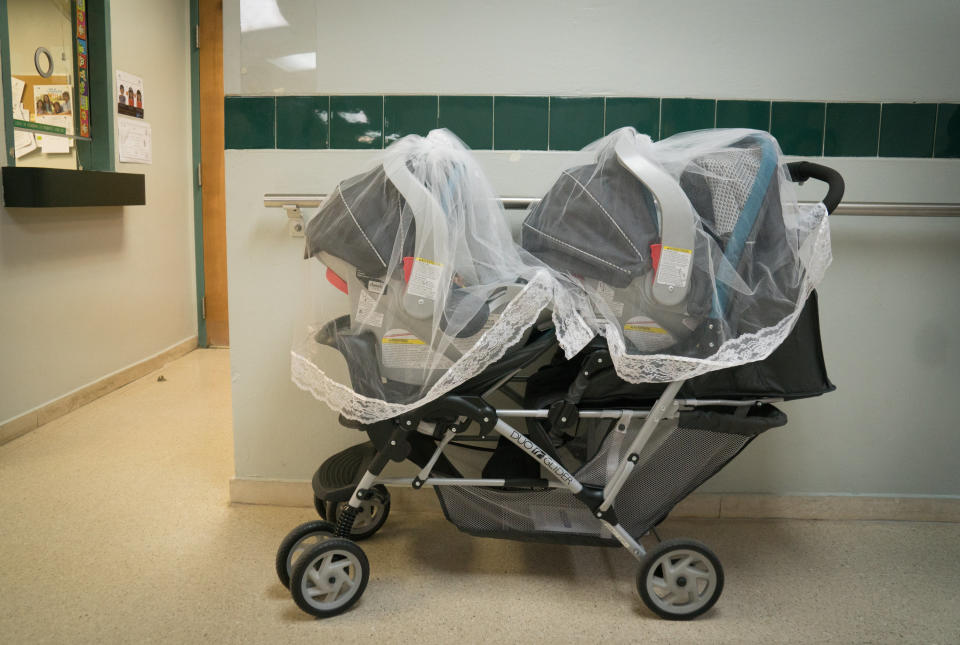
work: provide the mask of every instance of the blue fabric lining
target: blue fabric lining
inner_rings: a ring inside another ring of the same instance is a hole
[[[766,137],[755,137],[761,148],[761,162],[753,185],[725,249],[724,257],[735,270],[738,265],[747,240],[753,230],[766,194],[777,167],[777,152],[771,140]],[[724,283],[716,282],[716,296],[710,316],[718,320],[723,316],[729,303],[728,288]]]

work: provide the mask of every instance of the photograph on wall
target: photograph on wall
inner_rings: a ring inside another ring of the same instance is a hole
[[[124,115],[144,119],[144,103],[143,80],[138,76],[118,70],[116,74],[118,113]]]
[[[67,115],[72,114],[72,87],[69,85],[33,85],[33,94],[34,105],[37,116],[50,116]]]

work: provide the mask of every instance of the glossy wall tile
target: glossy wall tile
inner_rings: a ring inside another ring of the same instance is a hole
[[[960,158],[960,104],[787,101],[640,97],[578,97],[451,95],[281,96],[228,96],[225,100],[225,139],[227,149],[379,149],[408,134],[424,135],[437,126],[450,129],[470,148],[480,150],[576,150],[619,127],[631,126],[657,140],[690,130],[734,127],[771,131],[787,155],[928,158],[933,157]]]

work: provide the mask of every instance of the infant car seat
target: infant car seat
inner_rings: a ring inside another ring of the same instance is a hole
[[[592,311],[583,313],[607,339],[620,375],[630,381],[669,381],[764,358],[783,340],[830,259],[824,207],[800,209],[775,140],[764,131],[722,130],[687,133],[656,143],[626,127],[587,148],[596,153],[596,162],[567,170],[527,216],[522,228],[522,246],[555,269],[573,276],[585,290]]]
[[[310,329],[309,337],[294,348],[293,380],[351,418],[368,421],[386,418],[434,398],[477,374],[525,336],[548,301],[552,289],[548,270],[522,260],[506,226],[498,201],[465,146],[448,131],[436,130],[426,137],[408,136],[389,147],[375,168],[340,183],[305,227],[306,257],[316,257],[326,268],[326,280],[349,297],[349,314]],[[349,379],[338,378],[336,365],[345,362]],[[343,359],[323,350],[335,349]]]

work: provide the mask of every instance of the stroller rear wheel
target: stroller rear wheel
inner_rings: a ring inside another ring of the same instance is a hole
[[[722,591],[724,580],[722,567],[718,558],[707,546],[697,541],[686,539],[672,539],[660,543],[649,552],[641,564],[637,577],[637,589],[646,606],[660,617],[672,620],[690,620],[708,611],[717,601]]]
[[[377,485],[373,487],[373,494],[369,499],[362,501],[358,513],[355,518],[349,538],[355,541],[361,541],[374,535],[386,522],[390,509],[390,494],[384,485]],[[348,506],[347,502],[326,502],[324,513],[320,515],[336,525],[343,510]]]
[[[349,609],[363,594],[369,578],[369,563],[362,549],[352,541],[342,538],[329,538],[309,550],[297,560],[291,578],[290,590],[295,603],[305,612],[320,618],[335,616]]]
[[[315,496],[313,502],[314,500],[314,507],[317,513],[321,519],[325,520],[327,519],[326,510],[326,502],[324,499]]]
[[[336,531],[335,526],[329,522],[316,520],[304,523],[296,527],[288,533],[279,546],[276,558],[276,569],[279,580],[286,587],[290,587],[290,578],[293,568],[299,557],[316,545],[325,540],[334,536]]]

